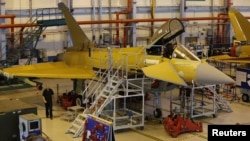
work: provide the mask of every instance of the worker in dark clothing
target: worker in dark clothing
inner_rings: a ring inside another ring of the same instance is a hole
[[[50,118],[53,119],[52,107],[53,101],[52,103],[53,99],[53,95],[54,93],[52,89],[47,85],[46,86],[46,87],[43,92],[43,100],[45,104],[45,110],[46,118]]]

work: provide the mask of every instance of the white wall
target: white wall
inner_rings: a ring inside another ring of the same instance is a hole
[[[44,8],[51,7],[49,8],[56,7],[57,7],[57,2],[58,4],[59,0],[43,0],[42,2],[39,0],[6,0],[6,10],[10,10],[11,9],[13,10],[28,9],[30,8],[30,2],[32,3],[31,7],[35,9],[40,8]]]
[[[37,49],[44,49],[46,51],[45,55],[46,57],[50,56],[54,56],[59,53],[62,53],[63,51],[64,44],[63,40],[65,40],[65,35],[64,37],[65,32],[61,31],[60,33],[58,30],[53,30],[51,29],[49,30],[45,33],[41,35],[40,39],[37,45]]]
[[[231,0],[231,2],[233,5],[231,6],[250,6],[250,4],[249,0]]]
[[[43,0],[41,4],[41,2],[40,0],[8,0],[6,2],[6,9],[18,10],[19,9],[29,9],[29,7],[30,1],[32,2],[32,7],[35,8],[42,8],[53,7],[57,7],[57,3],[63,1],[67,4],[67,0]],[[214,6],[223,6],[225,2],[225,0],[205,0],[203,1],[188,1],[186,2],[187,6],[209,6],[213,3],[211,2],[213,1]],[[181,0],[156,0],[156,6],[175,6],[179,5]],[[73,7],[90,7],[92,4],[92,0],[73,0]],[[249,0],[231,0],[232,6],[250,6]],[[125,6],[127,5],[127,1],[125,0],[112,0],[112,6],[114,7]],[[151,6],[151,0],[133,0],[135,1],[137,6]],[[102,2],[102,6],[105,7],[109,6],[109,0],[101,0]],[[95,0],[96,7],[98,5],[98,1],[100,0]]]
[[[224,5],[224,1],[226,0],[205,0],[203,1],[188,1],[186,2],[187,6],[211,6],[213,4],[215,6],[223,6]]]

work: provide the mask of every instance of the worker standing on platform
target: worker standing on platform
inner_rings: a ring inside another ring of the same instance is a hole
[[[46,88],[43,90],[43,100],[45,104],[45,110],[46,118],[54,119],[53,118],[52,108],[53,100],[53,95],[54,93],[52,89],[47,85],[46,84]]]

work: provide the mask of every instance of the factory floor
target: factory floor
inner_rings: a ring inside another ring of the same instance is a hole
[[[211,115],[206,116],[195,119],[197,121],[201,121],[203,125],[203,132],[196,132],[184,133],[179,135],[175,138],[171,137],[165,130],[161,121],[157,119],[151,118],[145,121],[144,128],[143,130],[137,129],[125,129],[118,131],[114,131],[115,140],[120,141],[127,141],[129,140],[134,141],[138,140],[147,141],[175,141],[179,140],[192,141],[207,141],[207,124],[237,124],[235,123],[243,124],[250,124],[250,112],[249,112],[250,103],[246,103],[241,101],[236,100],[230,101],[233,98],[228,98],[228,102],[233,112],[220,111],[216,114],[216,118]],[[57,96],[72,89],[72,81],[67,79],[38,79],[37,81],[47,84],[53,89],[55,93],[54,98],[54,104],[53,106],[54,116],[53,120],[45,117],[44,106],[42,100],[41,92],[37,92],[37,91],[34,87],[21,89],[4,91],[0,91],[0,100],[7,99],[18,99],[28,103],[36,105],[38,110],[38,115],[42,120],[42,126],[43,136],[47,138],[52,141],[82,141],[82,137],[73,138],[71,133],[65,134],[66,130],[70,127],[71,121],[61,119],[61,114],[65,113],[65,109],[60,106],[57,102]],[[168,102],[161,101],[161,104],[165,110],[163,117],[166,117],[169,113],[167,110],[169,106]],[[167,99],[170,93],[165,93],[161,95]],[[241,96],[239,92],[237,96]],[[147,108],[147,106],[144,107]]]

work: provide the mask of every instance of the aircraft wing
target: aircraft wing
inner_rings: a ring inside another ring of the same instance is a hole
[[[81,66],[70,66],[68,65],[64,62],[50,62],[46,63],[42,63],[29,65],[21,66],[13,66],[9,68],[4,68],[3,70],[3,74],[8,77],[14,76],[19,77],[30,77],[49,78],[63,78],[78,79],[82,79],[93,78],[94,74],[93,70],[92,69],[88,69]]]
[[[186,82],[180,77],[176,70],[175,70],[170,62],[165,62],[157,64],[142,68],[143,71],[146,76],[152,78],[168,82],[173,83],[178,85],[187,86]]]
[[[222,63],[238,63],[249,64],[250,62],[250,57],[232,57],[228,55],[218,55],[214,56],[211,56],[209,59],[209,61],[217,62]]]

